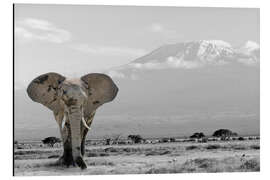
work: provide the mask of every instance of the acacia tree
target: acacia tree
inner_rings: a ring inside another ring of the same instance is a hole
[[[237,133],[230,131],[232,130],[226,129],[218,129],[220,130],[216,130],[213,134],[214,137],[228,137],[237,136]]]
[[[56,137],[48,137],[42,140],[43,145],[44,144],[46,144],[50,146],[51,147],[53,147],[55,143],[58,143],[62,141],[58,138]]]
[[[204,133],[200,132],[199,133],[198,132],[194,133],[191,137],[190,135],[190,138],[194,138],[199,139],[205,137]]]
[[[134,143],[136,144],[141,142],[143,139],[140,135],[130,135],[129,134],[128,139],[131,139],[133,142]]]

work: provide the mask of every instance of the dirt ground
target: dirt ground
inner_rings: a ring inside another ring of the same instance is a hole
[[[44,147],[28,149],[15,149],[14,156],[15,161],[14,168],[15,176],[22,176],[73,175],[84,175],[115,174],[140,174],[163,173],[181,173],[204,172],[248,172],[260,170],[260,147],[259,140],[247,140],[243,141],[225,141],[201,143],[189,142],[160,143],[156,144],[113,145],[109,146],[87,146],[86,151],[85,160],[88,166],[87,170],[82,170],[77,167],[66,167],[60,166],[55,163],[62,153],[62,148],[44,148]]]

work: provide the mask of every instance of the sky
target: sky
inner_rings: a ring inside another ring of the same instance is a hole
[[[54,71],[62,74],[66,76],[78,77],[90,72],[95,72],[125,64],[134,60],[165,44],[175,43],[184,41],[206,39],[220,39],[228,42],[234,46],[240,46],[249,40],[254,41],[259,43],[259,9],[215,8],[192,8],[170,7],[148,7],[126,6],[104,6],[82,5],[45,5],[23,4],[15,4],[15,89],[24,89],[32,79],[41,74]]]

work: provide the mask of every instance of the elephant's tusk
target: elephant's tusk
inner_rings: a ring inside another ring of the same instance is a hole
[[[82,116],[82,121],[84,126],[89,130],[90,130],[90,128],[87,124],[84,118]]]
[[[65,125],[66,119],[66,115],[64,115],[64,117],[62,121],[61,128],[63,129]]]

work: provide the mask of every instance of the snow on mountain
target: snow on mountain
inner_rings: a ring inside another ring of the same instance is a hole
[[[178,69],[189,69],[200,68],[205,66],[222,65],[230,63],[235,62],[247,65],[251,65],[258,64],[260,56],[260,49],[259,45],[255,42],[251,41],[247,41],[245,45],[239,48],[234,48],[227,42],[220,40],[200,40],[196,41],[191,41],[165,45],[157,49],[142,57],[138,58],[131,62],[127,64],[110,70],[109,74],[114,77],[123,78],[128,72],[129,76],[135,77],[136,71],[146,70],[165,69],[171,69],[169,68]]]
[[[132,62],[133,63],[159,62],[163,62],[167,60],[167,58],[172,57],[189,61],[195,61],[195,60],[203,62],[208,62],[222,59],[223,58],[227,58],[231,57],[234,53],[234,51],[230,44],[226,42],[219,40],[200,40],[198,41],[193,41],[185,42],[174,44],[162,46],[162,47],[156,50],[155,50],[147,55],[137,59]]]

